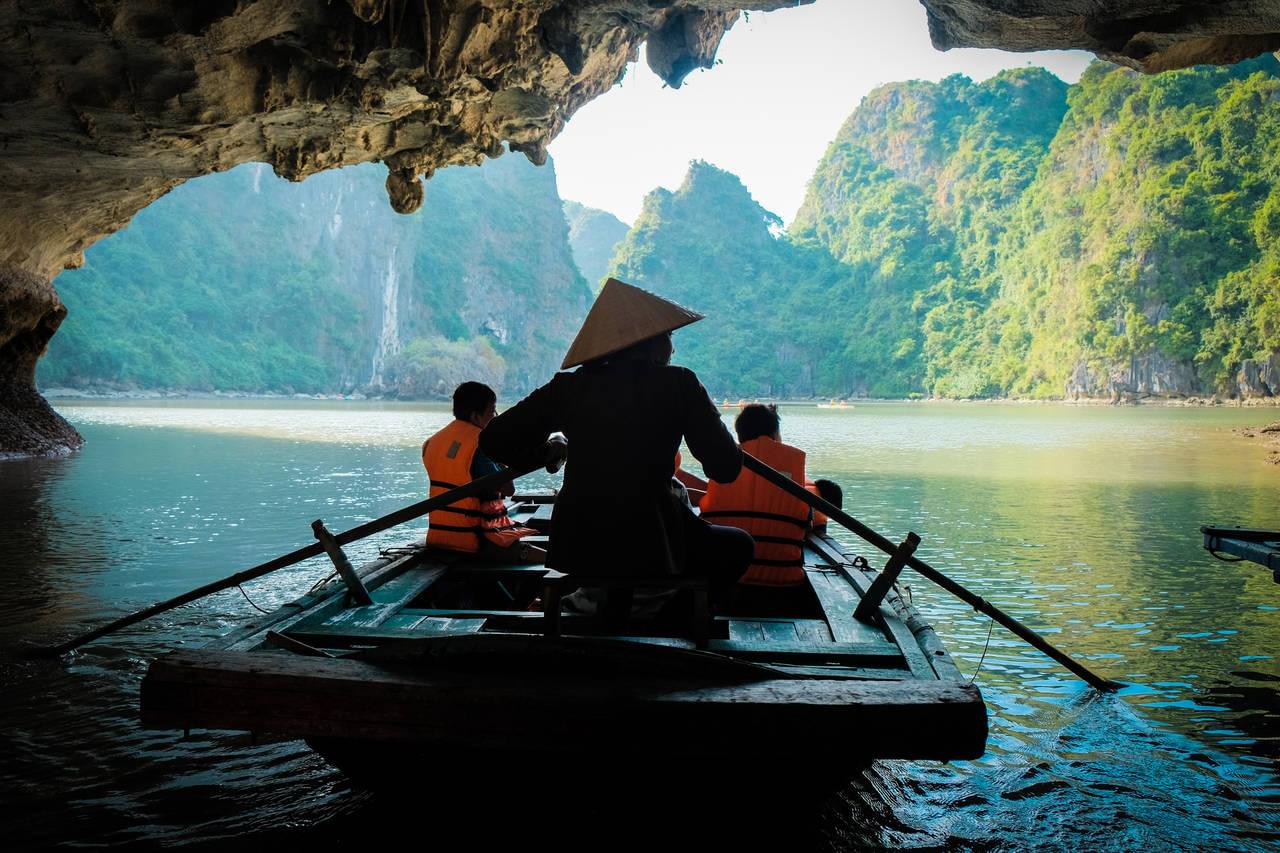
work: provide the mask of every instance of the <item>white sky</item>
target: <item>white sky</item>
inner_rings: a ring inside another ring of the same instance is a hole
[[[1082,52],[1014,53],[969,49],[938,52],[930,44],[924,10],[915,0],[820,0],[812,5],[741,18],[722,40],[716,68],[691,73],[679,90],[668,89],[649,69],[642,56],[619,85],[579,110],[549,149],[555,160],[561,197],[611,212],[629,224],[638,216],[644,196],[655,187],[678,188],[692,159],[702,159],[738,175],[760,204],[790,222],[802,200],[807,182],[831,139],[865,94],[882,83],[912,79],[938,80],[958,72],[980,81],[1005,68],[1040,64],[1068,82],[1075,82],[1093,56]]]

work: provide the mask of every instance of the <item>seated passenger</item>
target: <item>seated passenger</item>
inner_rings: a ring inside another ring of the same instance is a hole
[[[422,446],[422,459],[430,480],[430,496],[435,497],[470,481],[501,469],[479,450],[479,436],[484,427],[494,418],[496,411],[496,394],[488,386],[477,382],[464,382],[456,388],[453,397],[454,420],[430,437]],[[544,553],[539,547],[522,546],[519,539],[537,533],[532,529],[516,525],[508,517],[503,497],[514,493],[513,484],[507,482],[491,493],[465,499],[429,513],[427,544],[444,549],[493,557],[517,558],[527,562],[537,562]]]
[[[545,458],[549,434],[562,431],[573,451],[553,512],[547,565],[567,574],[657,577],[680,575],[707,578],[712,609],[730,596],[752,553],[750,537],[731,527],[708,524],[697,517],[673,487],[674,458],[683,440],[711,478],[728,481],[738,476],[742,457],[711,399],[692,370],[671,365],[673,331],[701,319],[701,315],[612,278],[600,292],[562,365],[564,371],[493,421],[482,433],[482,447],[492,458],[512,465]]]
[[[838,508],[843,508],[843,493],[841,487],[833,481],[826,479],[821,479],[817,481],[806,481],[805,485],[807,490],[832,504]],[[813,531],[820,533],[826,533],[828,517],[824,514],[815,509],[813,513]]]
[[[741,615],[785,614],[795,615],[811,613],[815,604],[803,567],[804,538],[811,524],[811,510],[804,501],[790,495],[745,468],[730,484],[709,483],[700,507],[704,519],[741,528],[752,535],[755,545],[752,563],[737,585],[731,611]],[[805,483],[805,453],[781,442],[777,406],[752,404],[744,407],[735,421],[735,427],[741,448],[798,483]]]

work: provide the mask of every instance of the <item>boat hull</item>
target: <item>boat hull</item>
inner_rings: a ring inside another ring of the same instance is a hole
[[[986,710],[978,688],[964,679],[928,623],[892,588],[869,620],[854,617],[876,575],[822,532],[812,532],[805,542],[804,570],[814,604],[778,613],[709,615],[692,589],[676,592],[659,614],[577,614],[532,604],[561,589],[544,566],[476,560],[414,544],[390,550],[358,571],[358,581],[333,581],[203,649],[175,651],[154,660],[141,686],[142,723],[157,728],[241,730],[307,740],[341,768],[375,778],[409,756],[446,761],[450,767],[488,767],[492,756],[542,758],[515,766],[547,769],[561,757],[599,754],[628,768],[706,762],[718,768],[767,767],[825,783],[878,759],[959,760],[981,757],[987,736]],[[550,521],[551,497],[524,496],[509,509],[513,520],[536,529]]]
[[[581,738],[619,757],[662,753],[721,760],[749,751],[760,760],[795,761],[820,754],[823,760],[855,763],[875,759],[971,759],[982,755],[987,732],[985,710],[978,689],[962,682],[913,682],[778,678],[710,683],[705,678],[564,676],[543,672],[531,677],[505,673],[498,679],[478,672],[379,664],[356,660],[209,650],[184,650],[168,654],[154,662],[142,684],[143,724],[154,727],[239,729],[310,739],[332,738],[480,750],[554,751]]]

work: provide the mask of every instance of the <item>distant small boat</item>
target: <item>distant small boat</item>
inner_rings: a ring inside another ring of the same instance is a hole
[[[849,405],[843,400],[832,399],[829,403],[821,403],[817,404],[817,408],[837,408],[841,409],[848,408],[854,408]]]

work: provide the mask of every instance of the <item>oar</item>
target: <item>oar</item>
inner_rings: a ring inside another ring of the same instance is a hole
[[[236,586],[274,571],[324,553],[324,546],[318,542],[266,562],[131,614],[58,645],[34,650],[34,654],[59,655],[120,629],[216,592]],[[504,483],[526,475],[537,468],[531,468],[517,472],[505,469],[491,473],[432,498],[417,503],[335,535],[338,544],[343,545],[366,537],[419,517],[431,511],[483,492],[493,492]]]
[[[1116,690],[1122,685],[1099,676],[1052,645],[1038,634],[984,599],[941,573],[919,558],[912,555],[907,558],[906,563],[925,577],[992,619],[1099,690],[1108,691]],[[744,450],[744,466],[782,490],[804,501],[810,506],[838,522],[886,554],[892,554],[898,550],[898,546],[826,500],[814,494]]]

